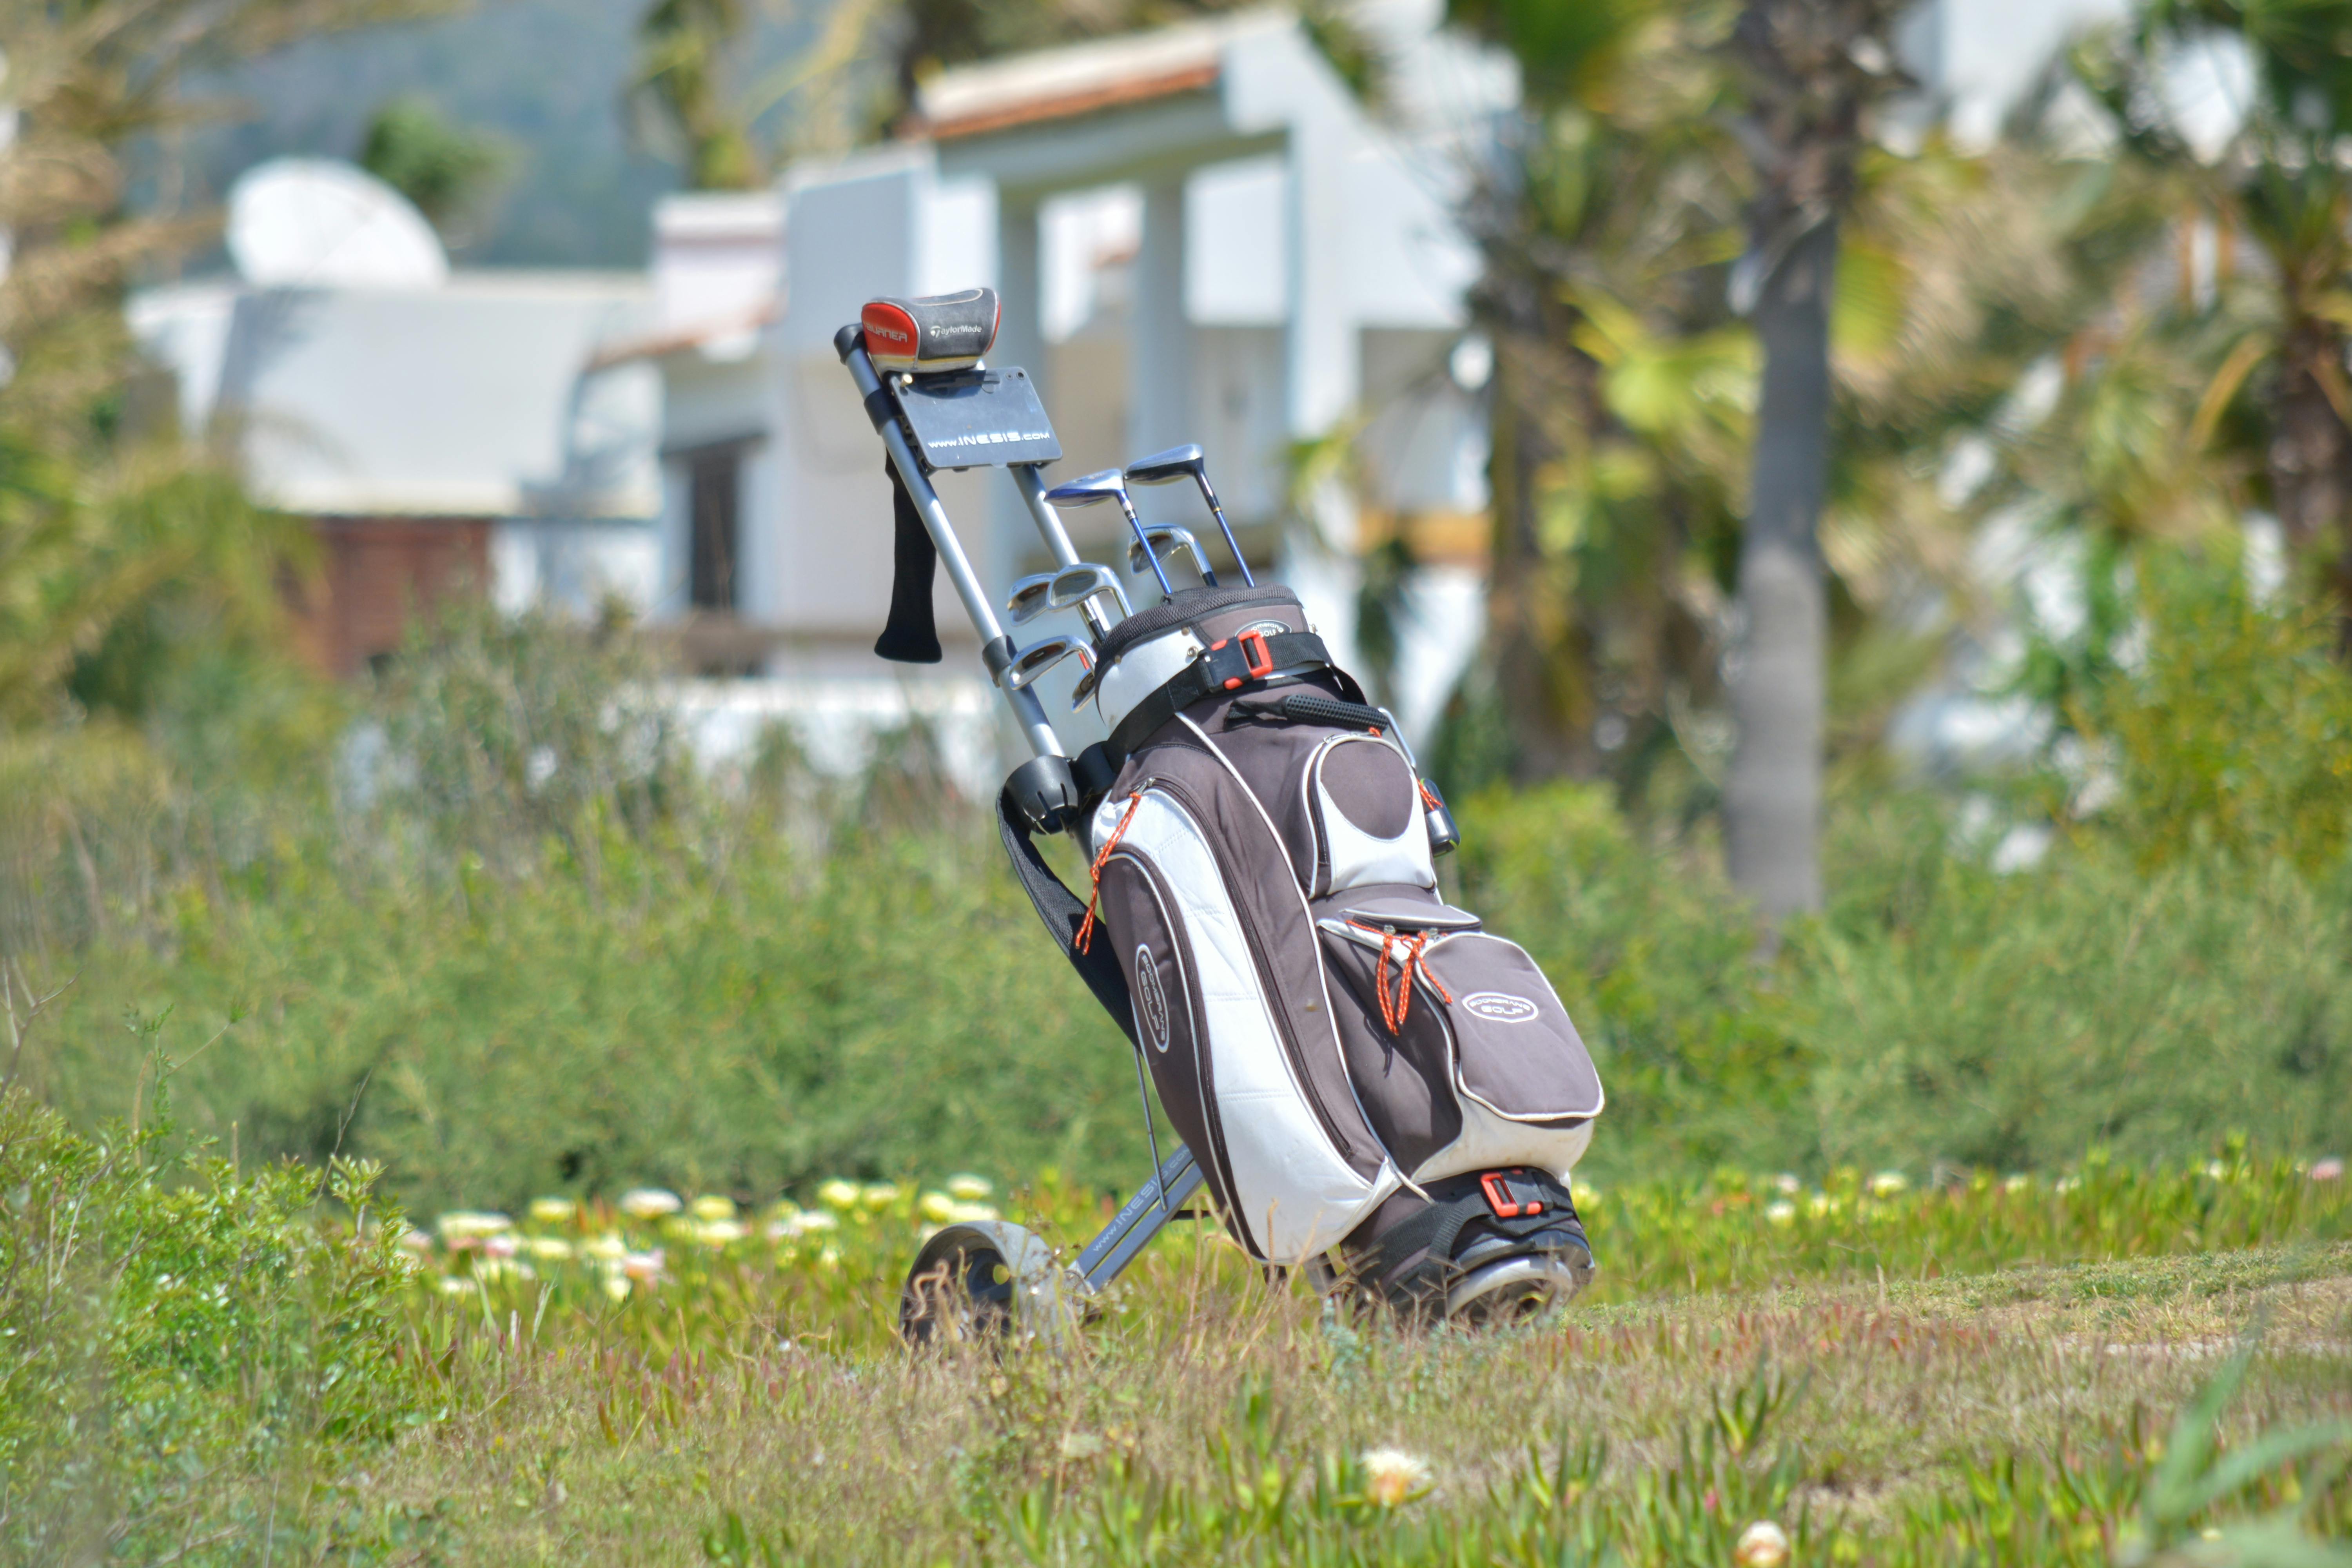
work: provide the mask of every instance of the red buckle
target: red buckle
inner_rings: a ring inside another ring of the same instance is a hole
[[[1501,1172],[1487,1172],[1480,1176],[1480,1185],[1485,1196],[1497,1217],[1506,1219],[1540,1215],[1544,1210],[1541,1201],[1519,1202],[1513,1197]]]
[[[1240,634],[1237,639],[1245,657],[1248,672],[1252,679],[1265,679],[1273,673],[1275,666],[1267,638],[1263,632],[1249,629]]]

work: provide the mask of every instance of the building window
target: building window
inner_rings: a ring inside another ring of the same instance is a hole
[[[740,554],[740,446],[733,445],[696,453],[688,460],[690,543],[690,604],[697,609],[732,613],[738,606],[737,570]]]

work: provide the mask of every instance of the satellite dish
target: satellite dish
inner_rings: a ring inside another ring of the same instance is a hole
[[[255,286],[424,289],[442,285],[449,271],[446,254],[434,230],[412,204],[389,185],[351,164],[332,160],[284,158],[260,163],[239,177],[230,192],[226,245],[239,276]]]

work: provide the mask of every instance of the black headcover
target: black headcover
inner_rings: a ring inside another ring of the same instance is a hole
[[[932,595],[938,552],[896,467],[885,462],[893,490],[894,536],[894,577],[887,621],[874,647],[881,658],[900,662],[931,664],[941,662],[942,651],[937,634]]]

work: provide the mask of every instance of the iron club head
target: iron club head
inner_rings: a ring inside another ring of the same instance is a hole
[[[1197,443],[1189,443],[1142,458],[1127,468],[1124,478],[1131,484],[1158,485],[1191,479],[1196,485],[1223,533],[1245,584],[1254,585],[1255,578],[1240,550],[1207,474],[1204,453]],[[1206,575],[1206,561],[1196,553],[1196,560],[1201,560]]]
[[[1074,606],[1095,595],[1107,594],[1114,597],[1122,616],[1132,611],[1116,574],[1099,563],[1081,563],[1064,568],[1050,577],[1045,597],[1046,606],[1057,609]],[[1140,572],[1143,563],[1138,559],[1134,569]]]
[[[1015,583],[1005,602],[1005,606],[1013,625],[1023,625],[1053,606],[1049,603],[1049,589],[1055,574],[1045,574],[1023,577]]]
[[[1197,541],[1189,530],[1175,525],[1155,524],[1147,526],[1144,532],[1155,552],[1164,554],[1188,551],[1204,586],[1216,586],[1216,577]],[[1144,570],[1144,557],[1141,543],[1129,546],[1129,571],[1139,574]]]
[[[1091,646],[1082,638],[1069,636],[1055,636],[1045,638],[1017,652],[1006,673],[1005,683],[1011,689],[1019,689],[1026,687],[1073,653],[1080,656],[1088,668],[1092,668]]]

